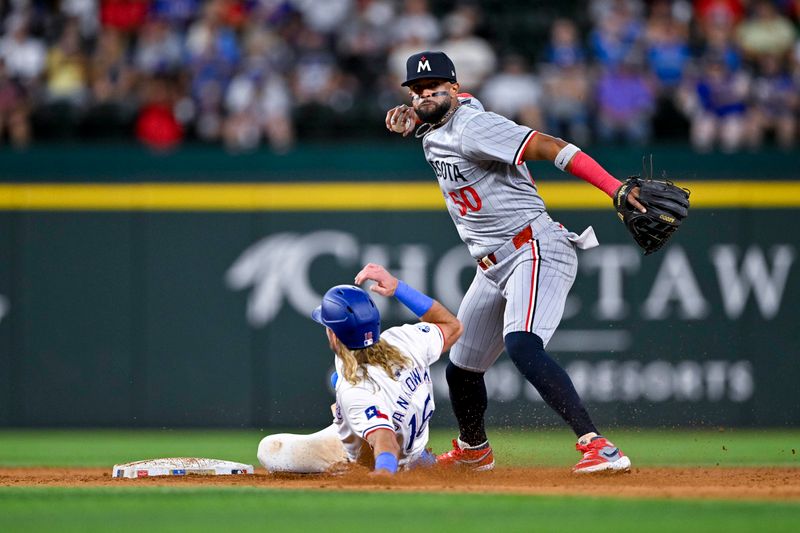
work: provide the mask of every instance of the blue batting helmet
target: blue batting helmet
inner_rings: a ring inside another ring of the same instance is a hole
[[[341,342],[349,349],[362,349],[378,342],[380,334],[380,314],[374,302],[364,290],[356,286],[348,285],[338,285],[328,290],[323,298],[322,304],[315,309],[311,315],[312,319],[330,328]]]

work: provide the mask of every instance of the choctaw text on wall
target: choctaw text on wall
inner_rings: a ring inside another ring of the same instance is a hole
[[[367,260],[385,264],[405,280],[455,309],[476,270],[444,210],[318,211],[108,211],[13,210],[0,212],[0,390],[0,425],[246,426],[322,426],[329,423],[330,392],[326,383],[332,361],[323,332],[307,316],[328,286],[349,282]],[[642,257],[610,209],[552,211],[554,217],[575,232],[593,224],[602,246],[579,255],[579,272],[560,327],[547,349],[565,365],[599,423],[634,425],[800,425],[800,408],[788,402],[798,381],[796,319],[799,315],[798,240],[791,232],[775,231],[797,216],[797,209],[696,209],[666,248],[651,256]],[[560,423],[503,355],[487,375],[491,422],[533,426]],[[451,423],[441,365],[434,365],[433,376],[440,404],[434,425]],[[397,302],[378,299],[386,328],[413,319]]]

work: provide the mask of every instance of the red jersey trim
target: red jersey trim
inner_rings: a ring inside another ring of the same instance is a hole
[[[520,146],[516,152],[514,157],[515,165],[519,165],[523,163],[523,159],[524,153],[527,147],[530,142],[538,132],[535,130],[531,130],[526,136],[523,140]]]
[[[374,426],[366,430],[363,434],[363,439],[365,439],[371,434],[375,431],[379,430],[380,429],[387,429],[393,431],[391,432],[395,432],[394,427],[389,425],[384,424],[380,424],[382,425]]]
[[[535,313],[538,288],[540,265],[540,256],[538,240],[533,240],[531,243],[532,258],[533,256],[532,273],[529,306],[526,319],[525,330],[529,332],[532,332]]]
[[[442,329],[438,324],[434,324],[440,332],[442,340],[442,348],[440,352],[440,353],[444,351],[444,347],[446,343],[446,337]]]

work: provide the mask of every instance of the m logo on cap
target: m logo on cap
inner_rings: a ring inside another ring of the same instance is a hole
[[[448,81],[452,83],[456,83],[455,67],[450,59],[444,52],[434,51],[423,51],[408,57],[406,61],[406,76],[404,81],[400,86],[407,87],[416,81],[426,79],[439,79]]]

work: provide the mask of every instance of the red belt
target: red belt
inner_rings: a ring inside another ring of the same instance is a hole
[[[518,249],[528,242],[532,240],[533,236],[531,227],[527,226],[511,239],[515,249]],[[478,265],[483,271],[495,265],[500,261],[496,258],[495,253],[491,253],[477,260]]]

